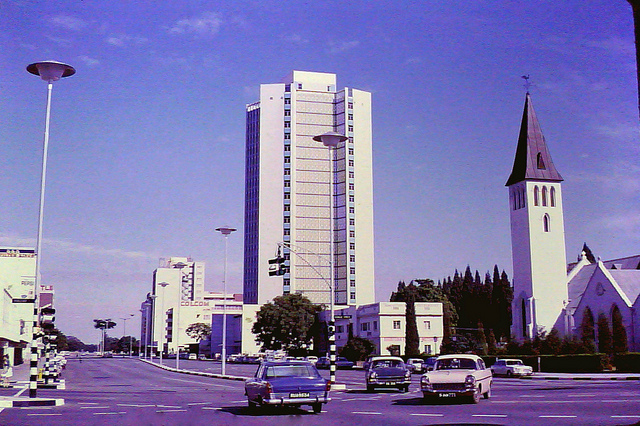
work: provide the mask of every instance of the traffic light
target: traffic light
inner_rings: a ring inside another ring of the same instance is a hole
[[[40,310],[40,327],[46,330],[50,330],[54,328],[55,315],[55,309],[49,307],[45,307]]]
[[[332,336],[335,335],[335,322],[331,321],[329,321],[327,328],[327,330],[328,336]]]
[[[285,260],[286,259],[279,255],[275,258],[268,260],[269,264],[269,276],[278,276],[283,275],[287,272],[287,268],[285,264]]]

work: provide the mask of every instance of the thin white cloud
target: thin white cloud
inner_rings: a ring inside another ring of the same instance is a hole
[[[72,16],[66,15],[57,15],[49,18],[49,23],[55,26],[74,31],[79,31],[83,29],[88,26],[88,23],[81,19]]]
[[[75,253],[86,254],[92,256],[98,256],[102,255],[120,258],[139,259],[152,259],[160,257],[156,254],[152,254],[136,251],[131,251],[120,249],[109,249],[92,245],[82,244],[70,241],[54,239],[50,239],[44,238],[43,245],[49,250],[56,251],[62,253]],[[4,235],[0,235],[0,246],[13,247],[33,248],[37,245],[35,238],[28,238]]]
[[[637,123],[608,123],[596,126],[596,130],[601,134],[609,138],[620,140],[633,141],[634,146],[637,138],[640,133],[640,129]]]
[[[353,49],[359,46],[361,42],[357,41],[347,41],[343,42],[339,42],[339,43],[334,42],[330,42],[330,44],[329,53],[333,54],[342,53],[349,50]]]
[[[77,58],[81,61],[86,65],[90,67],[96,66],[100,64],[100,62],[99,60],[85,55],[82,55]]]
[[[219,32],[222,21],[221,17],[219,14],[211,12],[207,12],[197,17],[182,19],[177,21],[173,26],[168,29],[168,32],[172,34],[194,34],[198,36],[209,36],[217,34]]]
[[[613,231],[629,233],[631,232],[633,235],[637,235],[636,230],[640,228],[640,213],[636,212],[627,212],[620,214],[603,218],[602,221],[605,227]]]
[[[305,38],[298,34],[290,34],[282,37],[282,39],[286,42],[291,43],[297,45],[305,45],[309,43],[309,40]]]
[[[111,45],[119,47],[126,47],[133,44],[140,45],[145,43],[149,40],[144,37],[125,34],[118,34],[107,37],[106,42]]]

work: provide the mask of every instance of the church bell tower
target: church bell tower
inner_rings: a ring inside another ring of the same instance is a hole
[[[563,337],[566,333],[564,307],[568,298],[563,211],[561,185],[563,179],[554,165],[532,104],[530,95],[527,91],[513,169],[508,181],[512,248],[514,298],[512,306],[512,335],[519,341],[534,337],[541,331],[549,332],[555,327]]]

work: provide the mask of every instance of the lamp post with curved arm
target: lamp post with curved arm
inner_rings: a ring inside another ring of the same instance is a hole
[[[228,236],[238,229],[227,227],[220,227],[215,230],[219,232],[224,236],[225,240],[224,272],[223,277],[223,314],[222,337],[222,349],[221,353],[222,357],[221,372],[222,376],[226,374],[226,335],[227,331],[226,322],[226,311],[227,289],[226,285],[227,277],[227,256]]]

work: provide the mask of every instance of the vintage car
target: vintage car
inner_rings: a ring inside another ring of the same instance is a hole
[[[524,364],[522,360],[516,359],[498,359],[491,367],[492,374],[497,376],[502,375],[509,377],[513,376],[518,377],[533,374],[533,368]]]
[[[306,361],[266,361],[261,364],[257,370],[254,377],[245,381],[245,394],[248,400],[249,407],[253,409],[256,405],[265,406],[295,406],[310,405],[315,413],[320,413],[322,404],[329,402],[330,382],[322,377],[314,365]]]
[[[423,363],[424,361],[420,358],[409,358],[405,363],[408,369],[413,373],[422,373],[423,369]]]
[[[352,369],[355,364],[344,357],[336,357],[336,369]],[[324,369],[330,369],[330,361],[329,357],[320,357],[315,364],[317,368]]]
[[[397,388],[401,391],[407,392],[411,381],[411,372],[406,366],[402,358],[393,356],[378,356],[372,358],[369,362],[365,374],[366,386],[368,391],[372,391],[376,388],[385,387],[390,387]]]
[[[431,400],[437,398],[452,398],[463,397],[474,403],[478,403],[481,395],[486,399],[490,397],[492,381],[492,371],[485,366],[484,361],[479,356],[467,354],[456,354],[454,355],[442,355],[437,358],[433,370],[426,373],[421,377],[421,388],[425,400]]]

